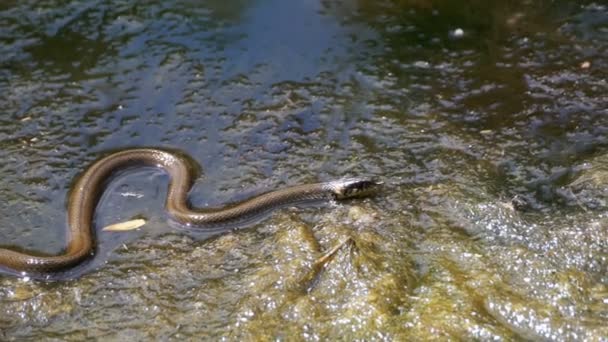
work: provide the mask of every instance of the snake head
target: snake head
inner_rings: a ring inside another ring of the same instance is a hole
[[[371,195],[379,191],[383,183],[383,182],[370,178],[347,178],[331,182],[330,181],[329,185],[336,199],[339,200],[357,197],[363,197]]]

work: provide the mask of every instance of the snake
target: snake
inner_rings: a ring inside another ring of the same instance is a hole
[[[93,228],[93,219],[96,208],[109,180],[120,170],[140,166],[150,166],[162,169],[169,175],[169,182],[165,205],[166,210],[172,219],[181,224],[202,229],[208,228],[238,226],[270,213],[277,208],[313,201],[328,200],[338,200],[366,196],[376,191],[382,183],[372,178],[345,178],[332,181],[291,186],[268,192],[234,203],[217,208],[193,208],[189,205],[188,196],[194,180],[194,173],[191,162],[182,155],[167,150],[156,148],[133,148],[113,153],[92,163],[75,182],[69,193],[67,201],[67,246],[60,255],[43,255],[4,248],[0,248],[0,269],[24,276],[30,274],[52,274],[73,268],[94,255],[95,249],[95,234]]]

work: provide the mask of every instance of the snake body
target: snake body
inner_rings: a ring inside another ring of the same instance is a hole
[[[112,154],[93,163],[79,178],[72,189],[68,199],[68,239],[67,246],[63,254],[51,256],[38,256],[7,249],[0,248],[0,267],[12,272],[22,274],[50,274],[74,267],[92,255],[95,249],[92,223],[95,210],[108,179],[118,170],[139,165],[159,167],[165,170],[170,176],[169,187],[166,200],[166,210],[177,222],[197,227],[235,226],[251,220],[282,206],[317,200],[340,199],[366,195],[373,191],[380,183],[365,178],[352,178],[329,182],[293,186],[262,194],[224,208],[210,209],[193,209],[189,207],[187,199],[193,180],[193,174],[187,160],[176,154],[164,150],[147,148],[125,150]]]

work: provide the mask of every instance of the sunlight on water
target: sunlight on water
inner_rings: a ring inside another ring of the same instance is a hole
[[[0,5],[0,94],[0,139],[1,245],[46,254],[60,253],[65,246],[65,199],[75,177],[94,160],[113,151],[133,146],[156,146],[178,150],[200,163],[202,169],[189,198],[195,207],[215,206],[286,185],[357,176],[377,177],[386,183],[381,196],[296,210],[288,207],[251,228],[215,237],[173,225],[163,210],[168,178],[154,169],[127,170],[108,185],[95,219],[96,228],[141,218],[147,225],[135,231],[97,234],[98,250],[82,276],[70,281],[46,283],[7,275],[0,275],[0,340],[95,339],[124,340],[176,339],[275,340],[605,340],[608,335],[608,220],[606,216],[608,123],[606,89],[608,7],[594,2],[555,1],[492,3],[477,1],[230,1],[196,2],[9,1]]]

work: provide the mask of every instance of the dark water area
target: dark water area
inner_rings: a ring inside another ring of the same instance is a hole
[[[287,185],[363,175],[383,179],[387,186],[380,196],[319,207],[283,210],[249,229],[213,237],[172,226],[163,209],[168,177],[156,169],[141,169],[122,173],[109,185],[96,212],[95,227],[142,217],[148,224],[136,231],[119,233],[97,232],[99,249],[88,270],[75,280],[47,283],[0,274],[0,340],[79,340],[87,338],[115,340],[184,339],[245,340],[608,340],[608,6],[600,2],[534,1],[264,1],[19,1],[0,3],[0,246],[57,255],[65,248],[66,196],[75,178],[93,161],[116,150],[144,145],[179,150],[200,164],[202,176],[195,182],[190,199],[194,207],[214,206]]]

